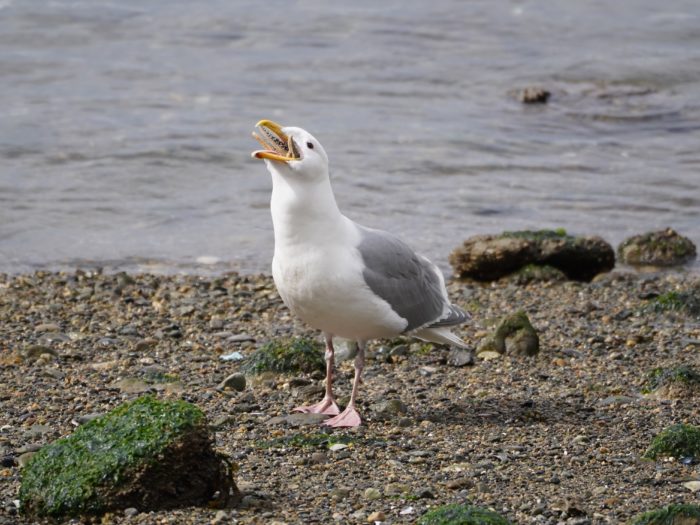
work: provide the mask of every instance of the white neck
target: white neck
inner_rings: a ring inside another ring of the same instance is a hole
[[[275,251],[291,245],[299,246],[307,242],[315,242],[337,238],[345,227],[347,219],[342,215],[336,203],[328,176],[310,179],[294,173],[281,173],[276,170],[274,164],[270,163],[268,167],[272,175],[273,187],[271,201],[271,210],[275,239]]]

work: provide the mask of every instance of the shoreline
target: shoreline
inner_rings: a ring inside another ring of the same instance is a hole
[[[244,392],[219,391],[216,386],[239,367],[219,357],[236,350],[246,355],[272,339],[302,336],[319,340],[319,334],[292,318],[281,302],[268,274],[216,276],[39,272],[15,275],[0,274],[0,369],[3,384],[2,400],[7,417],[0,432],[4,483],[0,489],[0,523],[17,523],[12,508],[21,481],[17,461],[23,453],[71,432],[82,419],[152,390],[162,397],[183,398],[200,406],[216,429],[216,447],[238,464],[237,481],[245,496],[243,507],[218,515],[220,523],[365,523],[372,512],[383,512],[387,523],[412,523],[431,506],[466,501],[494,509],[515,523],[620,523],[644,511],[674,503],[692,503],[698,497],[682,486],[682,480],[700,478],[698,466],[663,460],[654,462],[640,459],[654,435],[673,422],[699,423],[700,398],[664,399],[641,394],[646,377],[655,367],[699,363],[700,318],[673,311],[653,311],[646,307],[654,294],[683,289],[699,282],[694,273],[632,274],[617,271],[587,283],[484,284],[448,282],[451,299],[472,312],[473,322],[457,331],[473,347],[492,329],[493,320],[522,307],[540,335],[542,352],[534,358],[506,356],[460,368],[448,364],[446,347],[411,344],[405,354],[386,357],[387,341],[372,342],[359,408],[367,424],[357,429],[331,432],[354,441],[351,447],[335,452],[320,444],[304,446],[304,440],[325,431],[317,426],[268,425],[267,421],[317,397],[322,381],[314,376],[250,378]],[[190,508],[132,515],[112,514],[110,524],[209,523],[218,518],[216,509]],[[337,386],[342,400],[349,392],[353,366],[347,361],[339,364]],[[146,369],[176,377],[172,384],[144,383]],[[391,398],[400,400],[407,412],[386,415],[380,405]],[[37,356],[28,349],[37,346],[48,350]]]

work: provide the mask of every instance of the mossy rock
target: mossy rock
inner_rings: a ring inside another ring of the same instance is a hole
[[[510,525],[510,522],[497,513],[487,509],[470,505],[452,504],[438,507],[429,511],[418,519],[417,525]]]
[[[550,282],[562,282],[567,280],[566,274],[557,268],[549,265],[528,264],[505,278],[510,282],[520,285],[524,285],[533,283]]]
[[[528,316],[522,309],[515,313],[504,317],[499,322],[494,333],[486,337],[480,342],[476,353],[478,355],[485,352],[496,352],[502,354],[534,356],[539,352],[539,337],[529,320]]]
[[[694,259],[697,255],[696,248],[692,241],[686,237],[680,235],[670,227],[664,230],[634,236],[627,239],[620,244],[617,250],[619,259],[626,264],[638,266],[674,266],[684,264]]]
[[[652,299],[648,304],[647,309],[654,312],[661,312],[670,311],[684,313],[693,316],[700,316],[700,283],[696,283],[686,290],[678,291],[668,291]]]
[[[676,424],[665,429],[654,438],[651,444],[643,456],[649,459],[656,459],[660,457],[673,457],[677,458],[688,457],[700,457],[700,427],[683,424]]]
[[[530,265],[549,266],[557,269],[569,279],[584,281],[589,281],[598,274],[613,269],[615,261],[614,249],[600,237],[576,237],[569,235],[562,229],[555,230],[517,231],[507,231],[497,235],[482,235],[471,237],[451,253],[449,259],[458,277],[483,281],[496,280]],[[541,272],[540,277],[546,275]]]
[[[650,511],[636,516],[630,521],[630,525],[700,525],[700,506],[685,504],[673,504],[666,507]]]
[[[62,519],[87,515],[99,515],[105,512],[132,507],[145,511],[210,503],[218,491],[220,504],[238,496],[229,463],[211,448],[212,440],[204,414],[199,408],[183,401],[160,401],[151,396],[145,396],[115,408],[110,412],[81,426],[72,434],[40,449],[22,470],[22,483],[19,494],[21,513],[28,517]]]
[[[661,398],[672,399],[685,399],[697,395],[700,390],[700,373],[694,367],[687,365],[681,365],[673,368],[666,368],[660,367],[656,368],[649,373],[645,385],[642,390],[643,393],[650,394]]]
[[[286,373],[292,374],[297,373],[310,373],[316,371],[325,371],[325,359],[321,345],[305,338],[298,338],[290,340],[271,341],[256,351],[246,360],[240,369],[245,373],[254,375],[265,372]]]

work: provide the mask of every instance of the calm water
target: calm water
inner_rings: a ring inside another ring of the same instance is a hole
[[[546,1],[345,2],[341,9],[323,1],[189,1],[0,0],[0,272],[96,265],[117,269],[175,272],[268,271],[273,247],[268,205],[271,183],[263,164],[248,155],[257,145],[249,136],[257,119],[268,118],[308,129],[322,141],[331,158],[336,197],[347,215],[365,224],[394,231],[446,268],[449,251],[469,235],[519,228],[563,227],[576,234],[600,234],[614,245],[629,235],[670,225],[700,244],[700,5],[697,0],[552,2]],[[547,106],[525,107],[515,100],[511,91],[534,84],[548,87],[554,96]]]

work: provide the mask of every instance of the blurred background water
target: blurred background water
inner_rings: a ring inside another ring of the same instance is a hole
[[[330,156],[337,200],[347,216],[367,225],[392,230],[446,269],[448,252],[470,235],[508,229],[562,227],[575,234],[599,234],[615,245],[630,234],[671,226],[700,245],[700,4],[695,0],[583,1],[579,2],[515,1],[376,2],[266,1],[0,0],[0,272],[99,266],[112,270],[176,272],[268,271],[274,244],[268,207],[271,182],[263,164],[250,158],[252,126],[262,117],[306,128],[322,141]],[[548,105],[524,106],[513,93],[533,84],[553,91]]]

